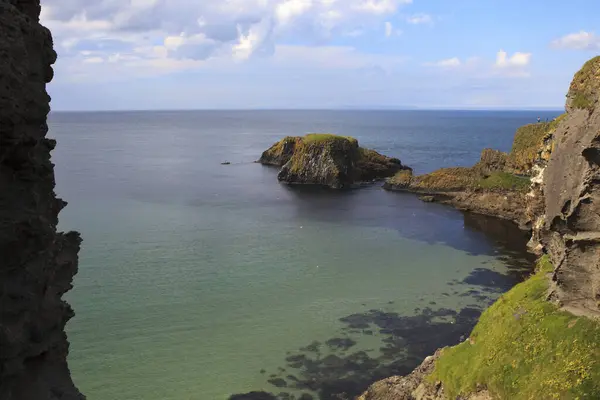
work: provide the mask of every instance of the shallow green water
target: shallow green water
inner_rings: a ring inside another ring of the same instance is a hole
[[[210,122],[141,115],[90,115],[65,114],[51,120],[52,131],[61,143],[56,153],[58,192],[71,202],[61,215],[61,228],[81,230],[84,238],[80,266],[73,290],[66,296],[78,315],[67,325],[71,344],[70,365],[77,385],[91,400],[98,399],[226,399],[232,394],[260,390],[271,392],[310,393],[325,399],[337,390],[359,390],[347,382],[368,382],[389,371],[402,372],[439,345],[453,343],[470,329],[474,320],[444,311],[438,316],[427,317],[429,311],[482,309],[521,277],[515,271],[527,264],[523,239],[506,225],[467,216],[443,206],[422,203],[413,196],[385,192],[376,186],[344,193],[289,188],[276,183],[276,171],[250,162],[277,136],[288,132],[262,126],[251,128],[233,117],[204,130],[197,127]],[[357,342],[345,350],[322,344],[320,353],[298,350],[314,341],[323,343],[335,337]],[[368,328],[353,328],[339,319],[355,314],[354,319],[375,318]],[[285,358],[300,352],[313,360],[291,368]],[[288,388],[278,388],[267,382],[272,377],[284,379]],[[225,158],[235,163],[229,167],[219,165]],[[351,362],[360,350],[363,362]],[[381,143],[389,143],[389,137],[381,133]],[[369,310],[387,313],[373,317]]]

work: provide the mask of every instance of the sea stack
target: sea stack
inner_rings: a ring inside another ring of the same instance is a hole
[[[286,137],[264,152],[259,160],[261,164],[281,167],[278,177],[279,181],[289,184],[304,184],[322,186],[338,189],[351,187],[364,182],[370,182],[392,176],[402,170],[411,170],[395,158],[391,158],[380,154],[373,150],[360,147],[357,140],[353,138],[328,134],[310,134],[303,137]]]

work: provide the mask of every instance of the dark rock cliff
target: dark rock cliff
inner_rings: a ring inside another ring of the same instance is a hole
[[[577,314],[600,316],[600,57],[596,57],[588,62],[575,76],[567,96],[567,116],[554,132],[553,141],[555,148],[543,173],[542,190],[544,194],[545,215],[541,216],[537,234],[542,245],[549,254],[556,269],[553,277],[554,285],[553,298],[566,309]]]
[[[369,182],[391,176],[401,170],[410,170],[397,159],[384,156],[372,150],[360,148],[356,139],[328,134],[311,134],[304,137],[287,137],[275,144],[263,153],[259,162],[265,165],[281,166],[278,176],[279,181],[290,184],[304,184],[324,186],[336,189],[345,188],[364,182]]]
[[[77,255],[81,239],[77,233],[57,233],[58,213],[67,204],[54,195],[55,182],[50,153],[56,144],[54,140],[45,138],[48,128],[46,122],[50,99],[44,87],[53,77],[52,65],[56,59],[50,32],[39,24],[40,0],[0,0],[0,305],[0,398],[8,400],[49,399],[83,399],[72,382],[66,360],[69,346],[64,328],[67,322],[74,314],[72,309],[62,298],[63,294],[71,289],[72,279],[77,270]]]

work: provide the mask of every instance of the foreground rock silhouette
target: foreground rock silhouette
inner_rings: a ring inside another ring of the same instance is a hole
[[[41,399],[84,399],[72,382],[66,359],[69,346],[64,329],[67,322],[74,314],[72,308],[61,298],[72,286],[72,278],[77,271],[78,253],[81,240],[77,232],[57,233],[58,213],[67,203],[55,197],[53,165],[50,160],[50,153],[57,143],[45,137],[49,128],[46,123],[50,99],[44,87],[53,79],[52,65],[56,59],[50,31],[39,24],[40,0],[0,0],[0,303],[0,399],[20,400]]]

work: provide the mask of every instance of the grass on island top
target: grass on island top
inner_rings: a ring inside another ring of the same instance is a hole
[[[313,134],[308,134],[303,138],[305,143],[319,143],[327,141],[343,140],[347,140],[351,142],[359,143],[355,138],[348,136],[343,136],[325,133],[311,133]]]
[[[480,188],[487,189],[499,189],[521,191],[528,191],[531,185],[530,178],[518,176],[505,172],[494,172],[489,176],[478,181],[478,185]]]
[[[600,399],[600,322],[561,311],[546,299],[549,284],[547,274],[554,269],[546,255],[539,260],[536,273],[526,281],[513,288],[483,313],[469,340],[446,350],[437,362],[431,381],[443,381],[447,398],[454,399],[459,395],[475,392],[481,385],[487,388],[495,398],[516,400],[575,399]]]

